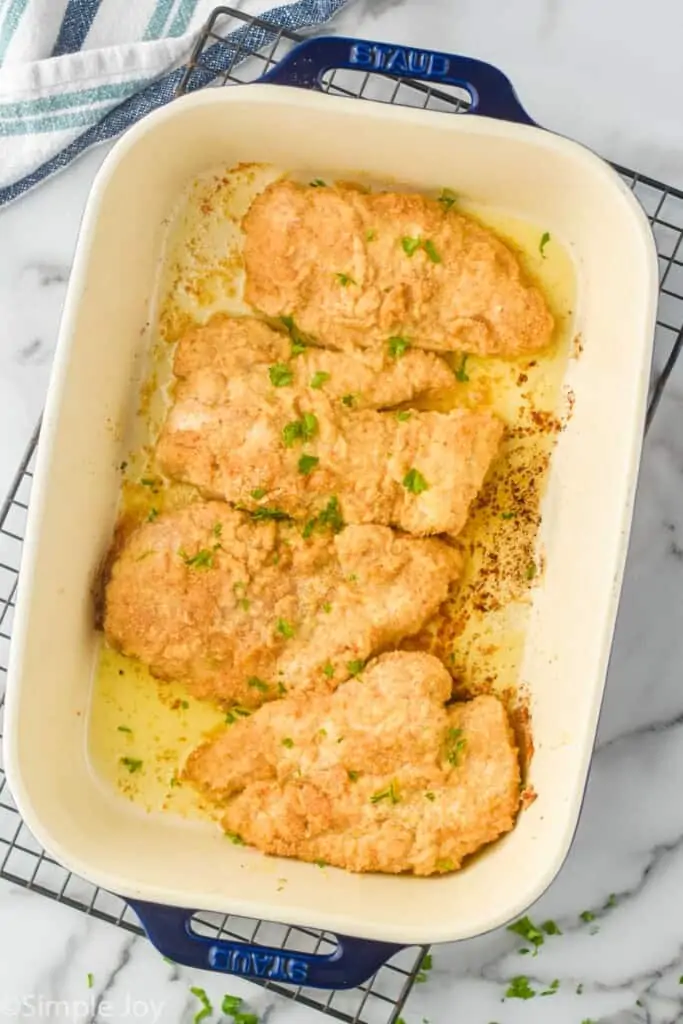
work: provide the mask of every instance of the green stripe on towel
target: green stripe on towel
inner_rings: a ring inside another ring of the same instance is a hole
[[[144,41],[154,40],[160,38],[163,33],[165,26],[176,0],[157,0],[155,8],[151,16],[143,37]]]
[[[9,103],[0,103],[0,119],[22,119],[102,102],[121,100],[143,88],[147,83],[148,79],[136,79],[134,80],[63,93],[51,96]]]
[[[28,5],[28,0],[11,0],[9,7],[7,10],[0,32],[0,65],[2,64],[8,48],[21,19]]]

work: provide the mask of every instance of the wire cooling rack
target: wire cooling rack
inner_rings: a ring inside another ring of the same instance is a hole
[[[41,849],[23,823],[10,794],[2,766],[2,743],[5,678],[21,553],[38,435],[36,430],[0,515],[0,876],[71,907],[134,932],[140,932],[137,920],[121,898],[97,888],[62,868]],[[683,346],[683,192],[624,168],[616,167],[648,214],[656,240],[660,266],[660,294],[647,421],[648,427]],[[178,88],[179,94],[208,86],[221,86],[253,82],[282,58],[303,36],[226,7],[215,9],[188,62]],[[382,968],[367,984],[349,992],[325,993],[299,987],[290,989],[268,982],[265,987],[350,1024],[395,1024],[411,988],[417,978],[424,949],[408,949]],[[469,99],[461,90],[427,85],[366,72],[332,71],[323,79],[322,88],[330,93],[453,113],[466,111]],[[195,921],[198,931],[292,949],[327,952],[334,945],[330,938],[319,932],[220,915],[202,914]]]

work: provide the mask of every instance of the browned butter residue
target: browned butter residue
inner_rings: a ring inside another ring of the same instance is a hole
[[[500,452],[464,530],[454,542],[467,554],[463,583],[428,626],[403,646],[430,650],[442,659],[453,675],[456,697],[495,691],[510,709],[524,768],[533,750],[528,710],[520,692],[520,671],[533,589],[543,577],[544,557],[538,546],[543,501],[555,442],[571,411],[573,397],[563,386],[568,360],[581,352],[581,340],[574,337],[575,275],[569,254],[554,237],[540,251],[540,240],[547,228],[459,200],[460,209],[496,231],[516,250],[527,273],[542,286],[556,320],[554,343],[547,353],[511,361],[467,357],[457,353],[448,357],[454,371],[454,386],[412,407],[440,410],[487,405],[506,423]],[[240,315],[251,312],[242,300],[243,276],[240,223],[254,196],[281,173],[276,168],[248,164],[201,177],[190,186],[171,219],[158,286],[159,301],[151,343],[147,383],[141,393],[140,415],[123,471],[121,522],[122,529],[198,498],[193,487],[169,484],[154,470],[152,442],[164,419],[170,395],[172,345],[188,328],[220,311]],[[189,698],[180,685],[157,682],[142,665],[104,648],[97,671],[90,720],[90,752],[97,775],[146,810],[169,810],[186,817],[207,817],[211,813],[192,789],[179,783],[176,772],[189,752],[224,721],[224,714],[211,705]],[[307,182],[320,176],[312,171],[296,176]]]

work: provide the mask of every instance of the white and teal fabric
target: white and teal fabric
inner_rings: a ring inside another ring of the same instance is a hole
[[[0,206],[8,203],[71,162],[92,145],[113,138],[151,110],[172,99],[198,32],[219,0],[0,0]],[[275,6],[278,0],[233,0],[231,6],[280,26],[297,29],[319,25],[331,18],[349,0],[300,0]],[[231,34],[230,41],[248,51],[267,44],[269,37],[260,29],[244,25]],[[216,72],[230,64],[231,48],[215,44],[210,61]],[[195,79],[195,87],[207,83]]]

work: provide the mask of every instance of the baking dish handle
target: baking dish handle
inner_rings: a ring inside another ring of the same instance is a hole
[[[497,67],[476,59],[435,51],[351,38],[330,36],[314,38],[305,41],[290,51],[261,81],[312,89],[323,89],[322,77],[328,70],[345,69],[428,82],[435,85],[459,86],[467,91],[471,98],[471,107],[466,112],[524,124],[535,124],[522,106],[509,79]]]
[[[198,935],[192,930],[191,923],[195,911],[129,899],[128,903],[138,916],[149,939],[161,954],[178,963],[195,968],[238,975],[244,977],[323,989],[352,989],[365,981],[404,946],[336,935],[337,947],[331,954],[314,954]]]

